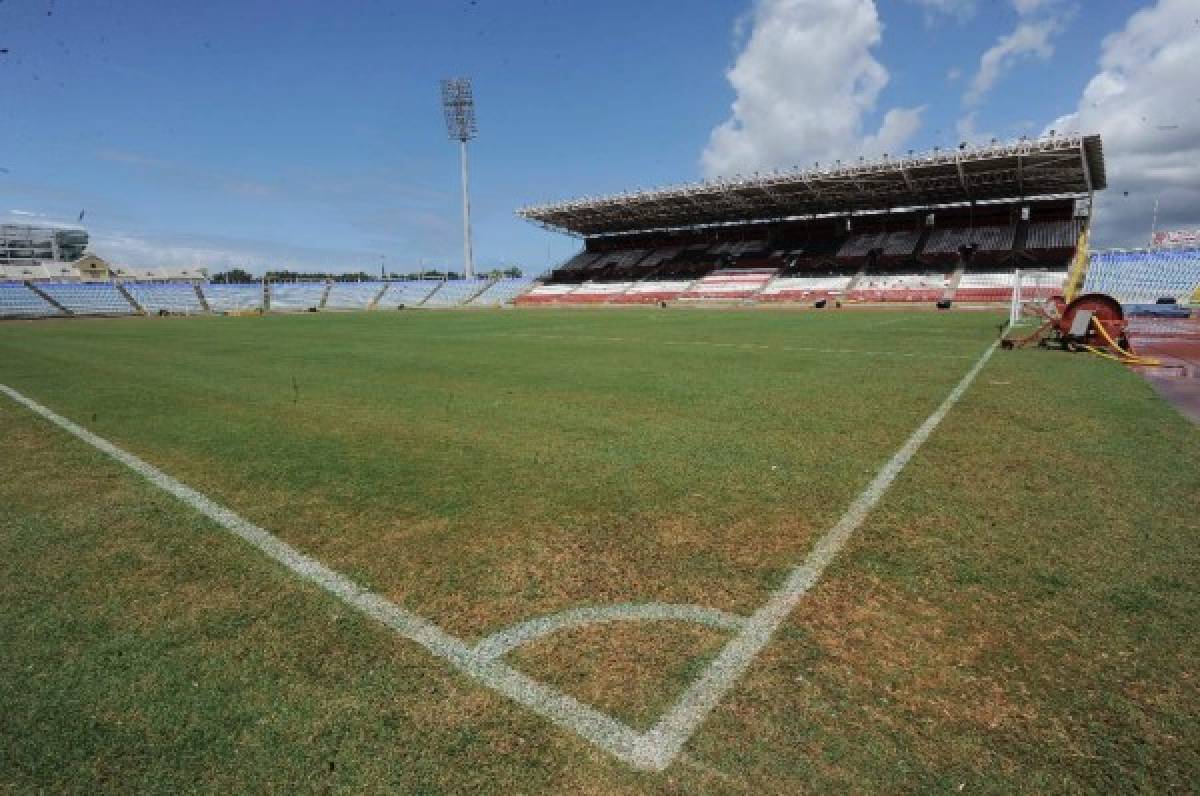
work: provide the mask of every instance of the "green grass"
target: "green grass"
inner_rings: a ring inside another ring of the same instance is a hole
[[[1194,663],[1200,613],[1200,434],[1135,375],[1094,357],[999,351],[813,593],[666,773],[638,775],[569,734],[552,727],[294,578],[164,494],[6,399],[0,403],[0,638],[0,788],[63,790],[386,790],[418,793],[923,791],[958,787],[995,792],[1183,789],[1200,779],[1200,699]],[[749,614],[996,337],[997,314],[831,313],[630,310],[374,314],[0,324],[0,380],[133,452],[387,597],[471,641],[526,619],[581,605],[647,601],[694,603]],[[640,727],[652,720],[714,652],[712,631],[664,625],[598,626],[546,639],[515,654],[518,666]]]

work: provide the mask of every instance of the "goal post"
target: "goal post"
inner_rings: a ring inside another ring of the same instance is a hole
[[[1033,269],[1018,269],[1013,270],[1011,296],[1008,322],[1010,326],[1021,325],[1027,307],[1045,302],[1055,295],[1061,295],[1065,286],[1067,274],[1061,272]]]

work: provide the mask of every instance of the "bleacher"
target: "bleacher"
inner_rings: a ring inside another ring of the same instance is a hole
[[[562,303],[587,304],[606,303],[612,301],[633,286],[634,282],[587,282],[562,297]]]
[[[324,309],[329,310],[366,310],[384,286],[385,282],[334,282],[327,297]]]
[[[486,279],[473,279],[471,280],[449,280],[443,283],[441,287],[431,294],[423,306],[437,306],[442,307],[463,305],[476,293],[486,286]]]
[[[976,273],[963,273],[953,297],[954,301],[974,302],[994,302],[1011,300],[1013,287],[1013,272],[978,272]]]
[[[233,312],[242,312],[261,309],[263,296],[261,284],[208,284],[201,286],[202,291],[211,310],[218,313]]]
[[[408,280],[388,282],[388,288],[378,302],[377,309],[395,309],[401,306],[410,307],[417,306],[427,298],[442,282],[434,280]]]
[[[869,275],[862,278],[847,295],[848,300],[867,302],[934,302],[942,298],[947,285],[947,280],[943,274],[889,274],[887,275]]]
[[[0,282],[0,318],[26,318],[56,316],[63,315],[59,310],[21,282]]]
[[[580,286],[578,284],[543,284],[535,287],[527,293],[518,297],[516,303],[520,305],[529,305],[562,303],[565,298]]]
[[[1083,228],[1083,219],[1073,219],[1073,220],[1042,222],[1033,222],[1029,224],[1025,246],[1025,251],[1048,251],[1069,249],[1074,251]]]
[[[273,283],[269,285],[270,291],[270,305],[272,311],[286,312],[291,311],[306,311],[319,308],[323,296],[327,287],[326,282],[282,283]]]
[[[973,260],[982,263],[996,263],[1011,255],[1016,240],[1016,225],[1009,225],[990,226],[935,228],[931,232],[921,252],[921,258],[928,262],[944,265],[949,265],[958,261],[960,250],[970,250]]]
[[[766,302],[802,302],[835,299],[841,296],[853,277],[846,276],[797,277],[792,276],[774,278],[758,295],[756,299]]]
[[[882,247],[881,256],[886,259],[902,259],[912,257],[921,237],[921,232],[914,230],[902,230],[889,233]]]
[[[125,282],[124,287],[144,310],[153,314],[164,312],[175,314],[192,314],[203,313],[204,309],[191,283],[150,282]]]
[[[692,285],[692,280],[644,280],[633,285],[621,295],[614,298],[614,303],[631,304],[646,304],[674,300],[684,293]]]
[[[1174,298],[1179,304],[1187,303],[1200,285],[1200,248],[1162,249],[1100,252],[1092,254],[1082,292],[1099,292],[1108,294],[1127,304],[1153,304],[1160,298]]]
[[[136,310],[112,283],[56,282],[42,282],[37,285],[45,294],[76,315],[126,315],[135,314]]]
[[[881,249],[884,245],[887,234],[882,232],[855,233],[848,237],[837,252],[837,258],[842,259],[858,259],[865,258],[871,250]]]
[[[763,269],[723,270],[714,271],[692,284],[690,288],[678,297],[683,300],[722,299],[740,299],[752,296],[765,286],[775,275],[775,270]]]
[[[513,303],[515,299],[531,287],[535,283],[532,278],[523,277],[519,278],[505,278],[494,281],[488,288],[469,302],[470,306],[502,306]]]

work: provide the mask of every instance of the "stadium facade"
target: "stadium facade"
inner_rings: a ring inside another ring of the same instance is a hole
[[[544,227],[582,238],[584,249],[555,269],[522,303],[639,303],[670,300],[802,301],[826,298],[868,302],[943,300],[947,298],[1002,301],[1011,295],[1014,268],[1042,271],[1045,291],[1062,290],[1072,264],[1086,248],[1093,194],[1107,187],[1102,139],[1092,135],[1051,137],[907,156],[710,181],[655,190],[524,207],[517,214]]]
[[[74,262],[82,257],[90,240],[87,231],[80,227],[53,225],[32,225],[8,223],[0,225],[0,265],[24,265],[43,262],[62,263]]]

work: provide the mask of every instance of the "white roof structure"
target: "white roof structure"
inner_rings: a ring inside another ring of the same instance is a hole
[[[542,226],[580,236],[588,236],[868,211],[1054,197],[1084,197],[1107,186],[1102,143],[1099,135],[1028,138],[1016,142],[913,155],[825,167],[723,179],[597,198],[586,198],[520,208],[517,214]]]

